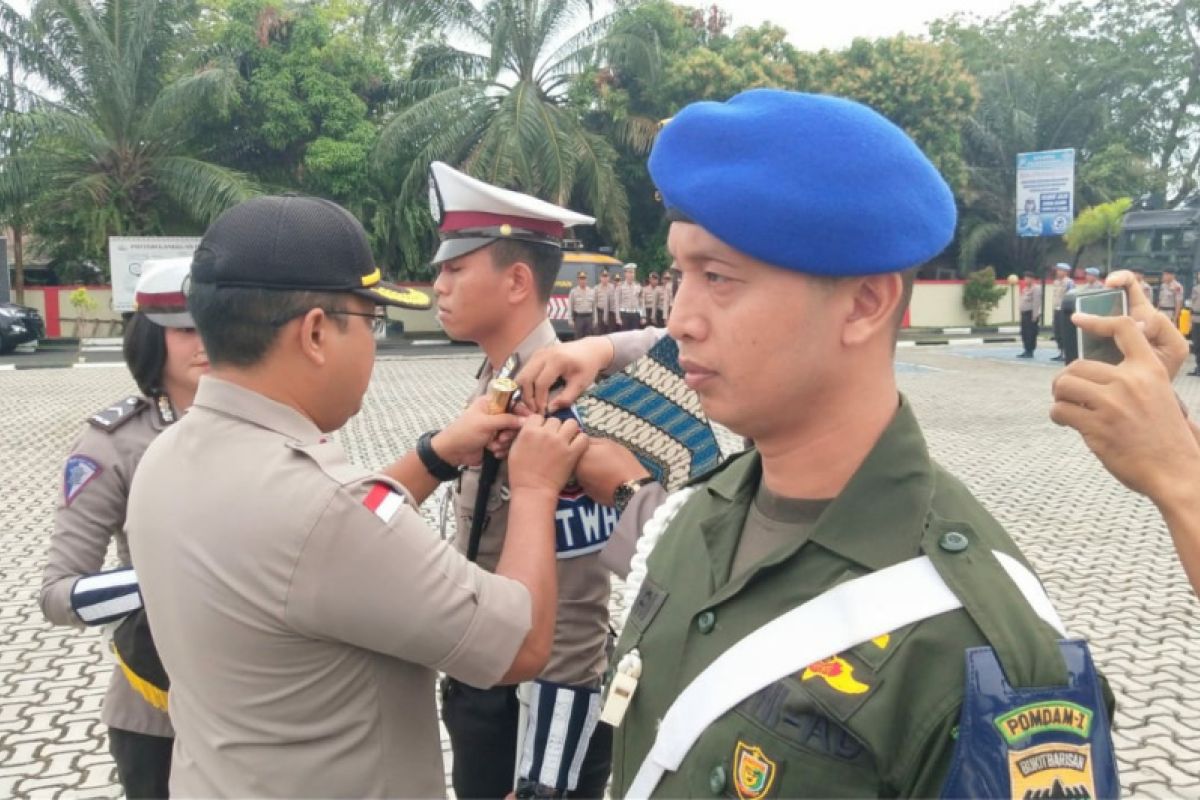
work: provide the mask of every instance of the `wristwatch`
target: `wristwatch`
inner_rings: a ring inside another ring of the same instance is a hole
[[[623,512],[636,493],[644,486],[654,482],[654,478],[647,476],[645,477],[624,482],[615,489],[613,496],[613,506],[619,514]]]
[[[460,469],[441,458],[432,447],[432,438],[441,430],[431,430],[421,435],[417,442],[417,454],[425,468],[433,477],[442,482],[457,479]]]

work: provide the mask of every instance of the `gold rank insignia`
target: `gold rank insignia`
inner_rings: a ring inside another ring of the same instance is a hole
[[[761,748],[749,745],[739,739],[734,752],[733,774],[736,793],[741,800],[756,800],[765,796],[771,788],[778,771],[776,762],[766,756]]]

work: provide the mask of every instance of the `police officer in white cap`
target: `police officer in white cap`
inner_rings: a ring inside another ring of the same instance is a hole
[[[522,732],[517,687],[509,685],[482,691],[451,679],[445,685],[442,714],[454,748],[454,788],[459,797],[502,797],[514,790],[514,770],[518,773],[517,796],[603,796],[611,760],[611,728],[597,729],[599,689],[606,662],[610,581],[598,552],[610,535],[617,515],[570,486],[558,497],[556,513],[559,600],[554,642],[549,664],[529,690],[529,717]],[[547,316],[547,303],[562,262],[561,244],[566,227],[592,223],[593,219],[529,196],[488,185],[439,162],[431,167],[433,212],[443,240],[432,262],[440,269],[434,285],[439,320],[453,339],[477,342],[486,354],[471,400],[486,393],[495,377],[513,377],[534,353],[558,342]],[[510,477],[506,463],[490,460],[461,474],[444,468],[445,479],[456,479],[457,547],[484,568],[493,571],[505,540],[509,537]],[[517,761],[520,736],[524,741]]]
[[[39,600],[44,616],[52,623],[80,627],[111,622],[140,609],[141,599],[124,528],[128,493],[135,470],[150,443],[192,405],[200,375],[208,370],[208,360],[185,303],[183,289],[191,258],[148,262],[135,290],[136,311],[126,322],[122,353],[139,390],[91,416],[67,458]],[[109,747],[127,797],[167,797],[173,735],[164,700],[139,692],[120,669],[114,669],[100,715],[109,728]],[[115,544],[118,569],[102,570],[110,544]]]

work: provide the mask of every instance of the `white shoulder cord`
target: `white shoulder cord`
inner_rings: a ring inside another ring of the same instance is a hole
[[[696,490],[694,486],[684,488],[669,495],[644,525],[642,533],[638,540],[623,592],[623,611],[620,623],[621,631],[624,628],[647,574],[647,562],[651,553],[668,528],[670,523],[684,504]]]

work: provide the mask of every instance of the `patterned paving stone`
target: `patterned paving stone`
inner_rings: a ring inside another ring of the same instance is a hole
[[[1190,655],[1200,651],[1200,608],[1178,565],[1165,528],[1151,503],[1126,491],[1093,460],[1075,433],[1054,426],[1046,415],[1054,369],[1047,365],[1014,363],[999,349],[975,348],[968,354],[920,349],[901,351],[898,378],[922,422],[934,457],[965,481],[1011,532],[1040,573],[1071,632],[1092,639],[1095,655],[1118,697],[1116,736],[1126,794],[1141,797],[1200,797],[1200,666]],[[134,389],[123,368],[0,372],[0,487],[0,651],[0,796],[119,797],[99,710],[110,673],[94,634],[46,625],[35,601],[63,458],[86,416]],[[474,382],[475,358],[449,357],[380,360],[362,411],[338,436],[356,462],[382,466],[412,446],[420,432],[451,420]],[[1181,377],[1176,385],[1186,402],[1200,412],[1200,379]],[[425,519],[440,528],[441,493],[424,504]],[[722,435],[725,449],[737,448],[736,436]],[[614,580],[614,606],[620,606],[620,583]]]

